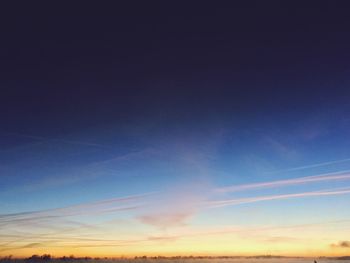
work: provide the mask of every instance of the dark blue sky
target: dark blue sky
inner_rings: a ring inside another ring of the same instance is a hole
[[[66,231],[71,221],[106,227],[101,233],[86,232],[91,238],[106,234],[111,219],[133,223],[149,236],[164,235],[164,229],[180,236],[197,231],[200,226],[214,227],[232,224],[240,227],[250,225],[308,224],[346,221],[350,214],[339,207],[349,202],[350,130],[349,107],[350,32],[349,5],[344,1],[313,1],[303,2],[269,1],[219,2],[194,1],[188,2],[166,1],[115,3],[82,3],[41,2],[31,3],[23,1],[4,5],[1,12],[0,71],[0,229],[0,235],[18,233],[19,239],[3,238],[4,253],[12,250],[20,256],[33,252],[29,248],[51,253],[88,253],[59,242],[54,232],[49,243],[41,239],[46,227],[56,225]],[[110,213],[116,206],[114,198],[133,195],[132,202],[145,202],[122,208],[131,211],[121,215]],[[253,220],[237,204],[255,203],[268,200],[272,202],[255,210]],[[310,243],[314,253],[340,254],[313,239]],[[159,251],[166,253],[191,253],[181,243],[172,250],[165,245]],[[346,237],[330,230],[322,232],[331,237],[333,248]],[[285,253],[272,246],[267,245],[260,249],[253,249],[250,253]],[[287,254],[308,255],[308,247],[291,249],[288,244]],[[225,207],[218,210],[220,217],[214,218],[206,212],[213,207]],[[61,218],[59,222],[41,222],[42,215]],[[72,215],[70,206],[82,203],[82,211]],[[153,253],[130,246],[129,254]],[[93,253],[113,255],[120,253],[102,249]],[[222,249],[207,252],[230,254],[224,245]],[[156,194],[162,197],[141,198],[137,195]],[[127,239],[134,235],[134,225],[126,234]],[[26,214],[16,214],[36,210],[40,213]],[[180,230],[176,227],[184,225],[190,229]],[[14,218],[23,223],[8,223]],[[237,250],[249,254],[243,247]]]
[[[81,5],[73,4],[68,8],[64,5],[41,4],[37,6],[22,3],[21,7],[10,5],[2,19],[1,68],[2,74],[1,119],[4,127],[10,131],[31,132],[47,136],[60,135],[110,123],[156,121],[174,124],[231,120],[271,118],[295,118],[321,110],[330,112],[334,106],[346,107],[348,78],[349,42],[347,10],[341,2],[334,3],[311,2],[302,6],[296,4],[273,1],[264,3],[252,2],[241,4],[186,3],[186,5],[160,2],[110,6],[85,3]]]

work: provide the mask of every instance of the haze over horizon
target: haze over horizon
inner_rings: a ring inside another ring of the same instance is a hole
[[[290,1],[209,2],[205,1],[99,2],[80,2],[69,3],[20,1],[3,5],[1,18],[0,77],[0,256],[11,255],[22,257],[38,254],[89,256],[196,255],[238,255],[333,256],[350,255],[350,139],[349,90],[350,34],[349,4],[339,1],[312,1],[301,4]]]

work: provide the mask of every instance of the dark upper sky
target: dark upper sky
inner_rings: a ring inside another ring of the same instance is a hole
[[[350,55],[350,42],[348,9],[345,1],[327,2],[314,1],[301,3],[274,1],[224,2],[218,3],[201,1],[183,2],[156,1],[152,2],[137,1],[126,4],[108,3],[54,3],[50,2],[32,3],[23,1],[2,6],[1,25],[1,126],[6,131],[25,132],[46,135],[57,132],[71,132],[104,123],[147,120],[158,120],[173,123],[185,123],[195,121],[225,120],[232,118],[253,118],[261,114],[266,117],[272,113],[286,116],[308,112],[332,105],[345,103],[349,94],[347,90]]]

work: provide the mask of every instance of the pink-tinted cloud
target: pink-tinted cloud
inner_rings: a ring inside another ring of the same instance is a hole
[[[208,199],[208,193],[210,193],[208,186],[209,185],[193,182],[187,185],[182,185],[174,186],[167,191],[163,191],[156,199],[153,199],[151,204],[141,211],[141,212],[137,218],[142,223],[158,227],[165,228],[173,226],[186,224],[187,221],[199,212],[201,203]]]

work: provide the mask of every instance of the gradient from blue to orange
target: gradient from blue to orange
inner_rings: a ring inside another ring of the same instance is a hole
[[[178,9],[168,6],[158,7],[162,12],[148,8],[152,15],[134,13],[133,7],[126,7],[126,15],[98,14],[98,23],[87,14],[69,13],[65,21],[58,23],[59,12],[50,18],[50,28],[31,20],[32,13],[23,14],[21,27],[8,30],[22,33],[29,42],[21,42],[21,34],[2,43],[8,52],[0,65],[7,73],[2,81],[0,145],[0,255],[27,256],[33,254],[96,256],[176,255],[253,255],[262,254],[312,256],[344,255],[349,253],[350,209],[350,166],[348,60],[349,33],[324,26],[324,31],[303,30],[305,25],[329,25],[323,15],[328,7],[311,17],[301,9],[298,18],[302,25],[292,23],[293,17],[284,18],[285,7],[275,7],[278,11],[270,14],[283,21],[278,25],[267,19],[261,26],[261,7],[246,7],[216,8],[219,12],[208,17],[190,5],[178,18]],[[344,24],[338,9],[330,16],[337,27]],[[243,27],[235,23],[244,20],[249,13],[253,21]],[[117,27],[119,21],[127,21],[127,27]],[[155,18],[169,18],[164,25]],[[328,43],[318,43],[326,34]],[[203,5],[206,13],[214,7]],[[152,26],[150,30],[144,25],[145,20]],[[234,10],[238,16],[230,16]]]

